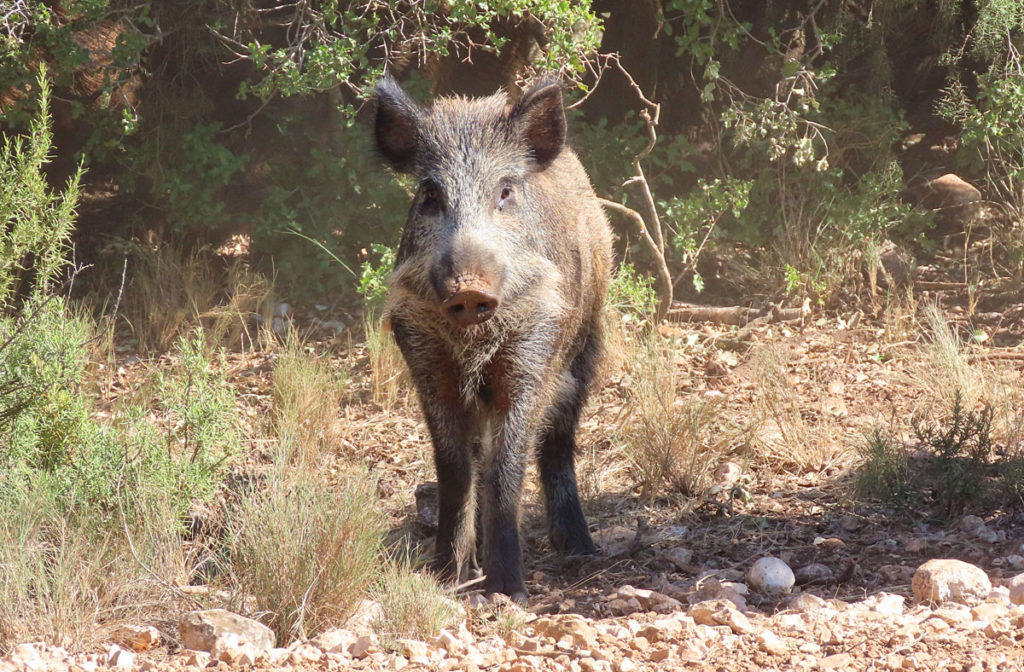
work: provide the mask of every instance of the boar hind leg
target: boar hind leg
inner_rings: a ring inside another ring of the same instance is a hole
[[[598,340],[592,336],[567,371],[562,374],[562,380],[553,405],[548,412],[548,427],[539,447],[539,466],[541,482],[545,498],[550,542],[557,551],[571,555],[589,555],[597,552],[580,505],[574,462],[577,424],[597,362]]]

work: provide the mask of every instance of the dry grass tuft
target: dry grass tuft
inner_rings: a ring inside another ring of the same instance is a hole
[[[371,319],[365,323],[366,343],[369,356],[373,386],[373,401],[387,411],[393,411],[410,403],[412,386],[411,378],[400,351],[391,334],[389,325],[386,321]]]
[[[623,424],[620,439],[641,487],[640,499],[649,501],[669,492],[693,496],[703,496],[711,484],[711,477],[721,458],[743,443],[742,433],[723,427],[725,420],[714,402],[679,394],[673,351],[651,340],[634,365],[628,403],[631,415]]]
[[[1011,452],[1024,450],[1024,381],[1020,372],[1010,367],[1003,367],[981,356],[974,357],[956,330],[948,324],[939,307],[935,304],[924,307],[922,327],[929,336],[928,342],[908,364],[908,381],[919,391],[915,412],[918,417],[944,417],[959,396],[966,410],[990,407],[993,413],[992,430],[993,440]]]
[[[269,472],[266,482],[244,494],[234,511],[229,514],[227,549],[230,574],[236,594],[235,609],[251,603],[263,622],[276,631],[280,644],[313,636],[331,627],[340,625],[375,580],[383,530],[383,518],[378,505],[374,482],[363,470],[348,471],[334,478],[318,471],[275,465]]]
[[[6,492],[0,504],[0,652],[15,643],[39,639],[65,647],[88,648],[102,643],[106,629],[130,620],[162,618],[174,608],[162,583],[154,580],[155,575],[170,581],[187,582],[191,558],[178,533],[166,524],[165,508],[150,495],[135,497],[138,516],[129,521],[111,519],[108,528],[96,528],[95,512],[81,511],[77,517],[61,510],[51,489],[57,484],[40,481],[5,484]]]
[[[848,455],[852,447],[836,441],[836,437],[842,434],[832,417],[825,413],[813,420],[805,416],[804,404],[790,377],[788,355],[776,346],[766,346],[755,354],[755,379],[757,383],[754,399],[756,434],[753,443],[756,456],[764,463],[771,465],[772,471],[789,470],[799,473],[824,471]]]
[[[298,463],[311,466],[337,442],[338,428],[336,419],[341,390],[337,372],[329,364],[306,347],[294,336],[290,336],[285,342],[282,352],[275,362],[272,375],[271,420],[278,443],[280,453],[276,461],[280,464]]]
[[[201,320],[211,344],[238,343],[244,334],[252,342],[252,334],[248,334],[248,317],[254,313],[263,312],[271,292],[271,282],[251,269],[243,260],[237,260],[229,267],[225,276],[217,272],[209,254],[198,251],[186,254],[176,247],[165,245],[155,248],[138,245],[132,248],[128,269],[130,280],[125,288],[122,303],[122,312],[139,342],[140,352],[164,351],[171,347],[181,333]]]
[[[455,600],[454,590],[439,583],[433,575],[419,571],[415,571],[407,561],[402,559],[392,559],[386,563],[379,581],[373,592],[374,598],[381,604],[382,612],[374,626],[385,646],[393,646],[398,639],[406,638],[424,640],[437,635],[441,628],[455,628],[464,616],[462,605]]]

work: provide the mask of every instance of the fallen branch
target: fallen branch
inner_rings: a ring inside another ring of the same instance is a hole
[[[802,308],[784,309],[773,306],[767,309],[758,309],[740,306],[713,306],[675,302],[667,312],[667,319],[678,322],[712,322],[737,326],[745,326],[754,321],[763,318],[767,318],[766,323],[786,322],[800,319],[805,316]]]
[[[968,287],[967,283],[963,282],[949,282],[927,281],[915,281],[914,288],[919,290],[942,291],[965,291]]]
[[[1024,361],[1024,352],[1020,351],[993,351],[995,352],[972,353],[968,355],[968,361],[972,362],[981,360],[984,361],[995,361],[999,360],[1006,361]]]

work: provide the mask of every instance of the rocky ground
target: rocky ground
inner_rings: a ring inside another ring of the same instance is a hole
[[[913,600],[885,591],[857,601],[822,598],[803,590],[782,600],[792,589],[794,575],[777,557],[756,562],[741,582],[707,576],[690,590],[675,588],[671,594],[625,585],[596,597],[579,613],[536,613],[499,600],[467,599],[468,618],[454,631],[443,630],[429,641],[399,640],[384,648],[367,625],[375,605],[367,602],[346,628],[328,631],[309,641],[274,649],[274,634],[262,624],[219,610],[187,613],[181,620],[172,654],[165,649],[147,652],[160,644],[161,633],[152,627],[121,627],[105,652],[71,656],[61,648],[31,643],[19,645],[0,663],[0,672],[49,670],[85,672],[106,668],[162,671],[235,668],[309,670],[437,670],[521,672],[532,670],[571,670],[575,672],[629,672],[637,670],[943,670],[955,671],[1018,670],[1024,665],[1024,574],[995,587],[981,568],[956,560],[932,560],[916,570],[912,583]],[[504,634],[475,635],[466,623],[479,624],[498,612],[516,626]],[[778,608],[751,607],[747,597],[770,600]]]

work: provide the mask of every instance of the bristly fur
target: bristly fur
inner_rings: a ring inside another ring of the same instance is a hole
[[[434,445],[439,484],[438,570],[457,579],[474,563],[476,519],[480,514],[487,590],[524,597],[518,524],[522,479],[527,455],[537,447],[553,545],[566,552],[587,553],[595,551],[578,500],[573,462],[576,426],[600,353],[602,312],[611,263],[611,231],[576,154],[564,146],[565,119],[558,87],[547,82],[532,89],[513,105],[503,92],[484,98],[443,97],[422,108],[390,80],[379,85],[375,129],[378,151],[391,168],[412,174],[421,185],[412,203],[391,281],[389,311],[394,335],[413,375]],[[501,299],[491,318],[472,326],[454,327],[442,309],[448,288],[469,279]]]

